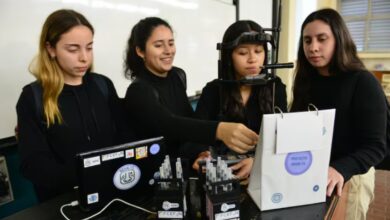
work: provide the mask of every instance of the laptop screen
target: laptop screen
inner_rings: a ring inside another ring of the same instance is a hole
[[[89,210],[104,206],[114,198],[121,198],[128,201],[131,201],[141,196],[153,196],[154,178],[158,173],[159,168],[165,156],[165,149],[163,137],[158,137],[119,145],[100,149],[92,151],[81,153],[76,156],[77,162],[77,171],[79,187],[78,186],[79,196],[79,203],[82,209]]]

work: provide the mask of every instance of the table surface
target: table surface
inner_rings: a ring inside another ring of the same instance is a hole
[[[242,193],[240,201],[240,219],[253,219],[270,220],[276,219],[280,220],[287,219],[313,220],[318,219],[323,219],[332,206],[326,203],[321,203],[310,205],[288,208],[266,211],[261,212],[252,200],[246,193]],[[76,193],[69,193],[57,197],[53,199],[21,211],[4,219],[5,220],[36,219],[44,220],[59,219],[63,219],[60,210],[61,206],[74,200],[76,197]],[[130,219],[134,220],[139,219],[155,219],[157,216],[152,215],[118,202],[116,202],[111,205],[100,215],[93,219],[119,219],[123,220]],[[77,206],[73,207],[68,207],[64,208],[64,213],[71,219],[78,219],[85,218],[97,212],[84,212]],[[153,198],[137,198],[136,204],[153,211]],[[188,207],[195,209],[200,209],[199,197],[191,195],[190,201],[191,205]],[[187,219],[201,219],[199,216],[199,211],[193,210],[187,214]]]

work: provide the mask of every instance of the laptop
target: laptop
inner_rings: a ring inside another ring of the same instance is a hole
[[[159,168],[165,157],[165,149],[163,137],[153,138],[119,145],[81,153],[76,155],[77,165],[79,204],[82,210],[87,211],[102,207],[115,198],[120,198],[130,202],[139,197],[153,196],[154,188],[154,179],[158,174]]]

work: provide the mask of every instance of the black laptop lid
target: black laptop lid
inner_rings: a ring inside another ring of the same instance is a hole
[[[114,198],[121,198],[130,202],[140,197],[149,196],[153,196],[154,178],[157,174],[159,168],[165,156],[165,149],[163,137],[158,137],[119,145],[82,153],[77,155],[77,170],[79,186],[79,202],[82,209],[89,210],[104,206],[106,204]]]

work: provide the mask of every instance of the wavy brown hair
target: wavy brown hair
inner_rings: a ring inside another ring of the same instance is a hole
[[[137,46],[141,51],[146,51],[146,43],[152,34],[155,28],[162,25],[168,28],[172,31],[172,29],[168,22],[158,17],[146,17],[138,22],[132,29],[130,36],[127,43],[127,47],[124,60],[124,66],[125,72],[124,74],[127,79],[132,79],[132,80],[136,78],[138,73],[145,68],[144,60],[137,54],[136,50]]]

